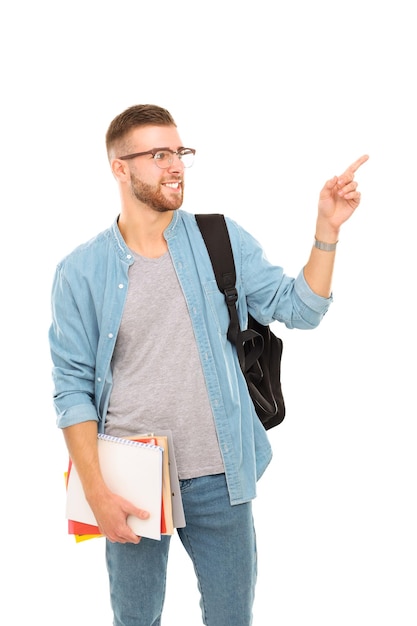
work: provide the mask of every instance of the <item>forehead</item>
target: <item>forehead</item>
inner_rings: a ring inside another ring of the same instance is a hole
[[[168,147],[174,149],[176,149],[182,145],[181,140],[176,127],[174,126],[148,126],[139,127],[132,131],[128,138],[133,147],[139,151],[144,150],[161,147]]]

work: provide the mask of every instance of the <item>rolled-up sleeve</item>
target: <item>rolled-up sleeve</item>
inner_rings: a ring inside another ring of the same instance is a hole
[[[65,277],[63,267],[58,265],[53,282],[51,302],[52,306],[52,321],[49,331],[49,340],[51,355],[53,363],[52,375],[54,387],[53,399],[57,417],[57,424],[61,429],[80,422],[98,419],[94,398],[95,380],[95,356],[92,344],[92,338],[88,335],[70,285]]]
[[[333,293],[327,298],[320,296],[312,291],[305,279],[303,269],[297,277],[294,284],[294,294],[297,301],[297,307],[299,312],[300,318],[304,320],[311,328],[315,328],[319,324],[329,308],[333,300]]]

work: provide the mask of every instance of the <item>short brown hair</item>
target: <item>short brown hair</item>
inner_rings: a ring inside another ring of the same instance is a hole
[[[175,122],[169,111],[156,105],[148,104],[133,105],[114,118],[109,127],[106,134],[106,146],[108,155],[115,144],[122,141],[129,132],[137,127],[149,125],[164,126],[176,126]]]

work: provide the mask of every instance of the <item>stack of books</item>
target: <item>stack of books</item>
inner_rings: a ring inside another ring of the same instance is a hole
[[[129,438],[116,437],[99,433],[97,440],[100,468],[105,482],[112,491],[126,499],[136,506],[149,512],[149,517],[145,520],[129,515],[126,522],[137,535],[157,540],[161,540],[161,535],[173,534],[174,528],[185,527],[185,521],[171,431],[164,431],[157,435],[152,434],[140,435]],[[75,466],[70,459],[66,479],[66,517],[68,521],[68,533],[75,536],[76,542],[102,536],[93,513],[87,501]]]

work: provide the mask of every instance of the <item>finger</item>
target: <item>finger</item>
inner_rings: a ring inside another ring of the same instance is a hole
[[[365,154],[359,158],[346,169],[344,173],[348,173],[354,174],[362,164],[366,162],[369,158],[369,156]]]
[[[134,507],[132,507],[129,511],[129,513],[140,519],[144,520],[149,518],[150,517],[150,513],[148,511],[144,510]]]
[[[354,179],[354,175],[356,171],[362,164],[368,160],[369,156],[368,155],[364,155],[358,159],[346,169],[344,173],[338,178],[338,186],[341,187],[349,183]]]
[[[117,544],[118,543],[131,543],[136,544],[140,543],[141,537],[134,534],[122,534],[124,535],[119,535],[116,539]]]
[[[353,180],[349,183],[346,184],[338,190],[338,194],[341,196],[345,196],[349,193],[356,190],[358,186],[357,182]]]
[[[327,191],[331,192],[329,191],[333,190],[338,182],[338,178],[339,177],[335,176],[334,177],[326,181],[326,183],[324,184],[322,192]]]
[[[361,197],[361,193],[357,191],[354,191],[343,195],[346,201],[353,201],[358,203],[359,204]]]

